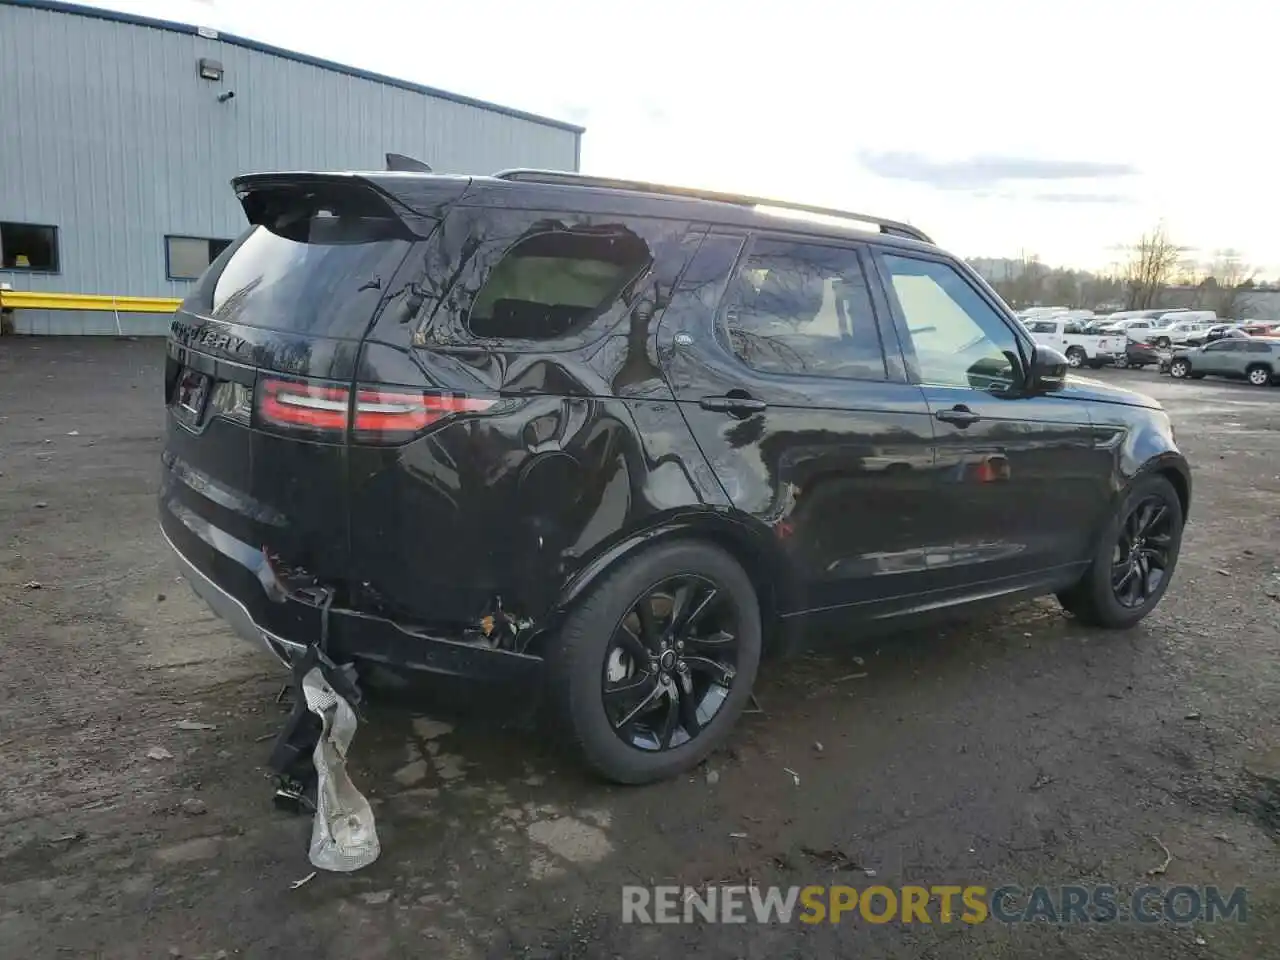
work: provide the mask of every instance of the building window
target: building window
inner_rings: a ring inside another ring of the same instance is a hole
[[[174,280],[194,280],[199,278],[218,255],[230,245],[232,241],[224,239],[201,238],[180,236],[165,236],[167,278]]]
[[[0,269],[54,273],[59,271],[58,242],[56,226],[9,222],[0,222]]]

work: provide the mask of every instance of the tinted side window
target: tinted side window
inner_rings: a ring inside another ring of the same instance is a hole
[[[1255,353],[1263,353],[1270,354],[1274,350],[1272,346],[1265,343],[1252,343],[1244,342],[1244,345],[1248,352]]]
[[[1021,381],[1021,364],[1017,338],[1000,316],[955,269],[945,263],[887,254],[882,258],[889,274],[891,290],[899,304],[915,352],[922,382],[935,385],[967,387],[993,392],[1005,392]]]
[[[789,241],[762,240],[755,243],[731,285],[722,310],[723,326],[735,353],[752,368],[767,373],[886,380],[886,364],[859,254],[850,249]]]

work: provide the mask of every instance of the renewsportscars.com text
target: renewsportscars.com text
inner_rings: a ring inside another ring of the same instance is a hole
[[[899,887],[876,885],[861,888],[840,885],[778,886],[713,885],[701,888],[672,886],[623,886],[622,891],[622,922],[643,924],[716,923],[832,923],[977,924],[992,921],[1009,924],[1040,921],[1054,924],[1181,923],[1248,920],[1247,890],[1237,887],[1226,890],[1213,886],[1140,886],[1130,892],[1110,885],[1017,886],[908,885]]]

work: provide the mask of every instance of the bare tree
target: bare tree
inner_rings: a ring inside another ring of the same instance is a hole
[[[1128,309],[1148,309],[1154,307],[1161,294],[1172,279],[1183,257],[1183,250],[1171,240],[1162,222],[1150,232],[1143,235],[1137,244],[1129,248],[1129,258],[1123,271],[1127,289]]]
[[[1203,293],[1203,302],[1206,309],[1213,309],[1220,319],[1240,319],[1240,314],[1247,305],[1248,295],[1256,286],[1257,269],[1246,264],[1240,252],[1233,249],[1224,249],[1215,252],[1214,259],[1205,271],[1206,275],[1200,286]]]

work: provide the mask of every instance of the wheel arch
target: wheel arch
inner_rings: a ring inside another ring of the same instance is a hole
[[[742,566],[756,591],[766,654],[785,652],[791,639],[786,614],[799,606],[799,590],[782,550],[767,533],[721,511],[707,510],[683,513],[663,519],[641,530],[630,532],[595,551],[564,584],[558,601],[543,621],[539,635],[531,641],[527,652],[537,653],[578,602],[587,596],[593,586],[609,575],[621,564],[656,545],[680,540],[705,541],[721,548]]]
[[[1191,499],[1191,481],[1190,472],[1182,456],[1170,452],[1154,456],[1144,463],[1120,492],[1117,501],[1125,495],[1134,483],[1147,476],[1158,475],[1169,481],[1177,494],[1182,511],[1184,526],[1189,514]]]

